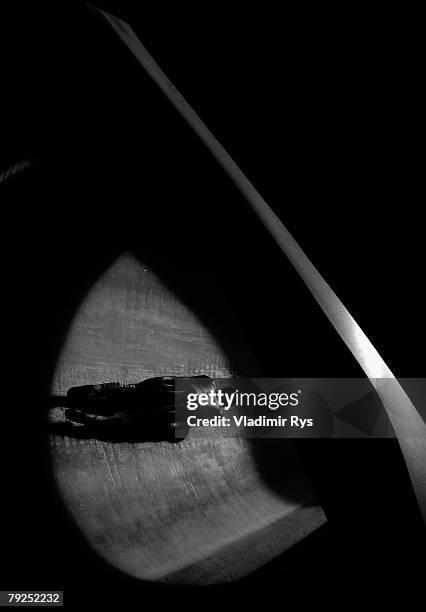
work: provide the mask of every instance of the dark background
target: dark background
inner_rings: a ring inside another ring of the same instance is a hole
[[[171,603],[202,602],[206,591],[148,587],[113,570],[91,553],[65,513],[51,482],[42,415],[54,365],[70,320],[91,283],[125,249],[142,255],[167,274],[168,265],[192,262],[196,280],[219,276],[266,376],[339,377],[363,374],[287,262],[229,181],[114,34],[83,5],[62,3],[58,6],[19,7],[2,15],[2,169],[22,159],[34,159],[32,166],[2,185],[3,309],[4,394],[2,431],[6,434],[2,510],[2,589],[64,589],[66,601],[137,601],[151,590]],[[423,226],[420,163],[420,110],[419,41],[415,15],[351,9],[345,13],[302,7],[297,11],[252,8],[234,12],[213,5],[195,10],[158,6],[158,11],[101,5],[129,21],[150,52],[284,222],[398,377],[424,376]],[[285,604],[289,597],[314,602],[338,597],[384,597],[416,587],[423,530],[402,456],[395,440],[298,440],[298,446],[328,518],[328,524],[247,580],[209,591],[209,597],[235,595],[243,599],[256,592]],[[203,236],[217,234],[217,252],[203,257]],[[233,269],[232,282],[221,271]]]

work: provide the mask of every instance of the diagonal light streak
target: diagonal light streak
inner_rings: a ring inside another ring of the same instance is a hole
[[[407,467],[423,518],[426,523],[426,425],[409,398],[378,352],[346,308],[297,243],[273,211],[219,142],[171,82],[142,44],[128,23],[91,5],[92,10],[106,20],[173,105],[203,142],[234,183],[245,197],[248,203],[290,261],[335,329],[369,378],[384,406],[397,436]]]

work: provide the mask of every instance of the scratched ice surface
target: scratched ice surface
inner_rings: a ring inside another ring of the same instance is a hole
[[[250,443],[243,439],[222,438],[219,431],[206,434],[199,430],[177,444],[165,442],[121,443],[56,435],[51,438],[52,457],[56,481],[66,504],[93,548],[116,567],[141,579],[203,583],[230,580],[245,575],[280,553],[324,522],[323,512],[312,500],[314,495],[292,450],[286,446],[282,477],[284,484],[279,493],[266,483]],[[231,320],[228,331],[235,354],[225,355],[208,322],[203,321],[165,287],[154,273],[132,256],[123,254],[96,283],[81,306],[70,329],[56,368],[52,389],[53,394],[64,394],[70,386],[112,381],[136,382],[149,377],[163,375],[187,376],[205,374],[214,377],[225,377],[254,371],[255,365],[249,349]],[[219,316],[219,305],[212,303],[212,321]]]

